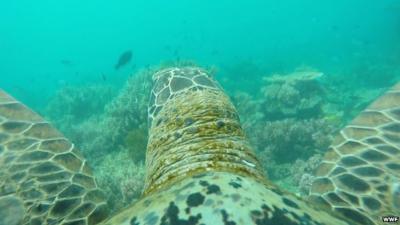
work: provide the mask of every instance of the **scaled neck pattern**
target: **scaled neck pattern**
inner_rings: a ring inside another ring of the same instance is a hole
[[[146,160],[147,173],[144,194],[148,194],[173,182],[198,173],[209,171],[224,171],[253,177],[259,179],[264,179],[262,169],[251,148],[240,125],[238,113],[219,85],[211,77],[206,71],[195,67],[186,67],[182,68],[171,68],[160,71],[154,74],[153,79],[154,84],[151,94],[148,113],[150,126]]]

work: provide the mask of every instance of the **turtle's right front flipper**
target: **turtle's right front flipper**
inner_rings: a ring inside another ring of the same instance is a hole
[[[0,225],[37,224],[95,224],[105,219],[108,215],[108,208],[104,196],[99,190],[90,170],[86,162],[74,145],[70,142],[47,122],[35,113],[0,89]]]
[[[385,224],[383,216],[400,216],[400,210],[400,87],[400,82],[362,111],[350,124],[341,130],[315,173],[316,178],[312,184],[309,197],[311,201],[322,203],[356,221],[362,221],[362,224]]]

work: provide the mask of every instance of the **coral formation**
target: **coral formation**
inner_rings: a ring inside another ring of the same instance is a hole
[[[113,90],[103,85],[77,86],[66,87],[60,90],[47,106],[46,115],[67,137],[79,147],[92,166],[101,188],[107,191],[110,204],[114,210],[124,207],[140,195],[144,177],[144,163],[147,140],[147,110],[152,74],[160,68],[174,66],[195,65],[194,61],[183,60],[179,61],[164,62],[159,67],[150,67],[140,70],[131,76],[115,97]],[[207,69],[213,74],[217,70],[214,66]]]
[[[263,97],[262,107],[264,111],[264,114],[267,120],[276,120],[286,118],[314,118],[320,116],[322,113],[323,98],[324,92],[322,87],[317,78],[322,77],[322,73],[314,71],[304,71],[300,70],[288,75],[276,75],[264,77],[266,84],[262,89]]]
[[[129,158],[134,159],[132,160],[136,163],[143,162],[145,158],[147,141],[148,137],[147,134],[147,130],[142,128],[138,128],[140,129],[133,129],[128,132],[126,136],[124,141],[124,145],[127,149],[129,153]]]
[[[140,71],[129,78],[125,85],[115,98],[98,97],[106,95],[108,89],[98,86],[70,87],[60,90],[47,107],[47,114],[51,121],[73,142],[79,147],[92,166],[101,188],[107,191],[112,208],[116,210],[127,205],[132,200],[138,197],[141,191],[144,176],[143,169],[144,154],[147,141],[147,105],[151,81],[151,75],[154,69],[149,68]]]
[[[301,177],[301,178],[298,184],[298,192],[301,196],[305,196],[309,195],[309,191],[311,187],[312,183],[314,180],[314,176],[312,174],[308,173],[304,173]]]
[[[293,179],[294,185],[298,186],[304,189],[302,182],[306,182],[302,179],[304,179],[304,175],[310,175],[317,167],[320,163],[322,159],[322,155],[320,154],[316,154],[306,160],[297,159],[293,165],[292,166],[291,170],[291,174],[293,174]]]
[[[73,132],[69,132],[74,125],[84,122],[94,115],[97,115],[102,113],[106,104],[114,97],[115,91],[111,86],[100,84],[90,84],[92,85],[76,86],[66,86],[57,91],[55,95],[50,100],[44,113],[57,127],[68,134],[75,133]]]
[[[244,127],[270,179],[287,189],[299,193],[299,186],[302,176],[310,171],[316,164],[318,156],[328,148],[335,130],[342,121],[336,116],[336,112],[326,113],[325,108],[328,103],[325,89],[321,80],[323,78],[322,73],[311,68],[303,67],[288,75],[275,75],[263,77],[265,84],[261,89],[260,94],[256,97],[247,93],[236,92],[233,97],[233,101],[237,107]]]
[[[293,162],[297,159],[306,159],[322,150],[327,149],[331,141],[330,135],[332,131],[331,127],[323,119],[296,120],[294,119],[286,119],[272,122],[267,121],[263,123],[257,128],[255,133],[253,132],[257,140],[257,149],[261,150],[271,157],[275,161],[279,163]]]
[[[125,149],[118,152],[113,152],[106,156],[95,168],[94,173],[100,187],[107,193],[110,205],[114,212],[121,208],[122,208],[136,200],[137,200],[141,193],[143,188],[145,173],[145,167],[143,162],[135,163],[130,160],[128,160],[130,156],[129,150]]]
[[[267,173],[272,180],[286,189],[302,195],[307,195],[313,178],[310,173],[320,163],[320,154],[325,152],[330,144],[336,132],[371,102],[375,98],[382,93],[385,89],[365,86],[356,89],[360,84],[351,79],[347,80],[340,76],[324,76],[318,71],[308,68],[301,68],[288,75],[274,75],[263,78],[265,85],[261,90],[261,99],[248,98],[242,101],[247,107],[262,113],[263,117],[251,125],[252,129],[246,129],[247,132],[251,132],[250,139],[255,146]],[[258,102],[258,107],[254,107],[255,103]],[[250,116],[251,120],[258,118]]]
[[[376,88],[353,88],[356,81],[337,76],[327,76],[314,69],[302,67],[287,75],[276,75],[262,77],[262,69],[253,63],[245,62],[238,65],[224,68],[216,77],[223,85],[238,110],[241,123],[263,166],[270,179],[287,190],[306,195],[312,180],[310,173],[320,160],[320,156],[328,147],[334,133],[384,90]],[[197,64],[192,61],[170,61],[157,66],[140,70],[130,77],[117,95],[112,87],[101,85],[91,85],[83,87],[70,86],[60,90],[47,107],[46,115],[64,134],[80,148],[93,167],[100,186],[107,192],[113,209],[117,210],[138,198],[141,192],[144,176],[144,162],[147,139],[147,108],[152,74],[156,69],[172,66],[192,66]],[[238,76],[253,77],[246,83],[238,82]],[[212,75],[217,71],[216,67],[207,67],[208,72]]]
[[[91,124],[91,128],[79,127],[87,133],[95,133],[94,138],[84,144],[84,151],[92,160],[94,164],[94,173],[98,175],[99,185],[110,193],[109,197],[109,201],[115,210],[124,207],[139,196],[141,192],[144,176],[144,168],[143,164],[147,138],[147,105],[153,69],[146,69],[140,71],[129,78],[124,86],[117,96],[110,103],[106,105],[104,113],[100,116],[100,120],[86,121]]]

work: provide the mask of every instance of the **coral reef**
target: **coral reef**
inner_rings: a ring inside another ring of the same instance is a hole
[[[324,76],[319,72],[311,68],[301,68],[288,75],[275,75],[264,77],[265,84],[258,100],[247,96],[239,98],[239,102],[246,105],[240,107],[246,110],[239,110],[241,114],[247,110],[254,114],[254,110],[263,115],[261,118],[247,115],[241,116],[250,118],[252,129],[246,129],[247,132],[251,132],[250,139],[269,177],[281,187],[301,195],[307,195],[312,179],[311,172],[319,164],[321,156],[330,144],[334,134],[375,98],[383,92],[383,88],[363,86],[351,79],[347,80],[340,76]]]
[[[267,84],[262,88],[263,98],[262,106],[264,114],[267,120],[275,120],[287,118],[298,118],[302,119],[318,117],[324,112],[322,110],[324,91],[318,80],[322,75],[322,73],[316,71],[299,70],[287,75],[276,75],[265,77],[263,79]]]
[[[316,154],[306,160],[297,159],[293,165],[292,166],[291,170],[291,174],[293,174],[293,181],[295,185],[299,185],[303,178],[304,174],[311,174],[318,166],[322,160],[322,155],[320,154]]]
[[[270,156],[270,158],[279,163],[293,162],[297,159],[306,159],[317,153],[321,152],[321,150],[327,149],[331,141],[330,133],[332,133],[332,129],[323,119],[296,120],[294,119],[284,119],[284,120],[269,122],[271,121],[266,121],[258,126],[252,134],[256,136],[257,142],[257,149]]]
[[[312,171],[315,170],[321,161],[322,157],[321,154],[315,154],[307,159],[297,159],[293,162],[282,163],[278,163],[272,159],[270,157],[267,152],[260,152],[259,157],[269,178],[277,184],[287,190],[299,195],[307,195],[313,178]]]
[[[118,152],[113,152],[106,156],[95,168],[94,173],[99,185],[108,195],[108,201],[112,209],[115,211],[126,206],[136,200],[137,200],[141,193],[143,188],[145,173],[145,167],[143,162],[137,163],[133,163],[129,158],[130,153],[126,148]]]
[[[76,86],[66,86],[56,92],[56,93],[50,100],[44,112],[45,116],[56,125],[59,129],[68,134],[72,126],[88,120],[93,115],[97,115],[102,113],[106,104],[114,97],[115,91],[111,86],[100,84],[90,84],[92,85]]]
[[[236,65],[225,67],[216,77],[229,94],[239,113],[241,123],[270,179],[287,190],[303,195],[307,194],[313,177],[309,174],[319,164],[321,154],[328,148],[333,136],[344,124],[365,107],[368,103],[382,92],[384,88],[355,86],[357,79],[347,79],[343,76],[327,76],[314,69],[305,67],[297,69],[292,73],[285,75],[276,74],[262,78],[263,70],[252,62],[243,62]],[[115,210],[125,206],[139,197],[144,179],[144,163],[147,140],[147,105],[151,83],[151,76],[156,69],[172,66],[184,66],[197,65],[193,60],[166,61],[157,67],[148,67],[133,74],[118,93],[110,86],[94,85],[75,87],[71,85],[58,91],[47,107],[45,114],[65,135],[79,147],[92,166],[100,187],[107,192],[111,206]],[[218,71],[216,67],[205,67],[213,75]],[[245,82],[238,82],[238,77],[253,77]]]
[[[172,66],[195,65],[194,61],[177,61],[165,62],[157,67],[149,67],[138,71],[129,78],[117,95],[108,88],[99,85],[72,87],[67,87],[60,90],[47,106],[46,115],[67,137],[79,147],[92,166],[100,187],[108,193],[110,204],[114,210],[124,207],[140,196],[144,177],[144,163],[147,140],[147,107],[151,83],[151,75],[160,68]],[[216,67],[208,67],[208,71],[215,71]]]
[[[125,206],[140,195],[144,177],[143,161],[147,142],[147,105],[151,82],[151,75],[155,69],[148,68],[140,71],[130,77],[120,92],[113,99],[109,94],[109,89],[100,86],[70,87],[60,90],[47,107],[47,117],[73,142],[79,147],[92,166],[98,180],[100,187],[106,191],[109,197],[109,202],[115,210]]]
[[[298,185],[298,189],[299,189],[297,193],[299,193],[300,196],[305,196],[309,195],[309,193],[312,183],[314,179],[314,176],[312,174],[308,173],[304,173],[301,177],[301,178]]]
[[[124,146],[124,144],[133,144],[125,141],[130,131],[140,129],[147,133],[147,105],[151,81],[152,69],[145,69],[135,74],[128,79],[125,85],[116,97],[109,102],[104,108],[104,112],[100,114],[93,114],[91,118],[81,123],[74,124],[72,129],[74,134],[77,134],[70,139],[76,143],[81,143],[83,153],[92,159],[95,163],[109,153],[128,146]],[[143,152],[143,149],[138,150]],[[89,142],[83,140],[90,140]],[[141,147],[146,147],[142,145]]]
[[[318,158],[328,147],[332,139],[332,135],[342,122],[336,112],[325,113],[325,108],[329,103],[326,97],[326,91],[321,80],[324,76],[318,71],[311,68],[303,67],[288,75],[275,75],[263,77],[265,85],[261,87],[260,94],[256,96],[241,92],[237,92],[232,98],[238,109],[243,126],[249,137],[269,178],[286,189],[298,193],[304,192],[306,187],[300,188],[306,180],[302,180],[303,175],[309,173],[318,163]]]
[[[151,76],[155,69],[149,68],[151,69],[145,69],[140,71],[129,78],[125,85],[119,93],[117,97],[111,101],[112,102],[105,107],[105,118],[104,124],[105,130],[110,131],[109,137],[112,142],[117,143],[123,143],[129,131],[135,129],[147,129],[147,107],[151,83]]]
[[[147,135],[147,130],[142,128],[138,128],[140,129],[134,129],[129,131],[126,136],[124,141],[124,145],[127,149],[129,153],[129,158],[134,159],[132,160],[136,163],[143,162],[145,158],[146,152],[146,148],[148,136]]]

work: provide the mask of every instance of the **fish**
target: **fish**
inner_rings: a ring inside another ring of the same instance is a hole
[[[122,67],[129,63],[131,61],[132,57],[132,51],[130,50],[126,50],[128,51],[123,52],[120,56],[117,63],[116,62],[115,69],[117,70]]]

